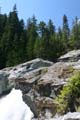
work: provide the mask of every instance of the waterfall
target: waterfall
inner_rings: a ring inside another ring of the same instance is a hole
[[[19,90],[12,89],[12,91],[6,96],[0,99],[0,120],[31,120],[31,119],[33,116],[33,114],[30,109],[23,101],[22,96],[22,92]]]

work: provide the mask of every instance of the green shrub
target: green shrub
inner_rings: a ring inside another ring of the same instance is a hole
[[[73,111],[75,111],[74,105],[76,98],[79,98],[80,96],[80,72],[76,71],[78,72],[75,72],[75,73],[70,79],[67,85],[63,87],[63,89],[60,94],[55,100],[57,104],[57,112],[61,114],[65,114],[63,113],[70,111],[70,109]]]

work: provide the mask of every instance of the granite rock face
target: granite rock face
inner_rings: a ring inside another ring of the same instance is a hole
[[[55,95],[59,94],[60,90],[61,88],[62,90],[62,87],[66,84],[69,79],[73,74],[74,69],[72,67],[70,64],[62,62],[57,62],[59,63],[56,63],[50,67],[48,69],[47,73],[45,73],[45,76],[44,74],[38,82],[38,85],[40,89],[40,93],[41,91],[44,93],[42,93],[44,97],[46,91],[48,91],[49,92],[48,97],[49,95],[54,98],[55,96]]]
[[[6,69],[0,70],[0,81],[2,81],[6,79],[6,82],[7,80],[9,86],[14,87],[17,85],[15,84],[21,83],[22,83],[22,84],[24,87],[25,89],[25,85],[23,85],[25,82],[26,86],[27,84],[31,85],[39,79],[42,75],[43,74],[47,71],[47,67],[52,65],[54,63],[47,61],[43,60],[38,58],[39,59],[32,60],[32,61],[21,64],[14,67],[4,68]]]
[[[80,58],[80,50],[75,50],[71,51],[67,53],[66,54],[61,56],[58,60],[61,61],[68,62],[72,61],[70,62],[75,62],[79,60]]]
[[[5,86],[5,90],[7,90],[8,87],[10,89],[14,87],[17,89],[21,89],[23,93],[23,98],[26,104],[27,103],[29,105],[33,112],[35,116],[38,116],[40,120],[41,120],[41,117],[44,116],[44,120],[47,116],[48,118],[47,113],[50,113],[51,118],[52,117],[55,115],[56,111],[56,105],[54,101],[54,98],[59,94],[62,89],[64,85],[66,85],[69,80],[69,78],[73,75],[75,70],[80,70],[80,50],[75,50],[68,53],[63,56],[61,56],[58,60],[58,62],[54,63],[44,60],[38,58],[34,60],[12,67],[9,67],[2,70],[0,70],[0,81],[4,81],[3,83],[4,85],[6,80],[7,82],[7,88]],[[60,119],[63,120],[73,120],[71,119],[73,118],[69,118],[65,119]],[[3,93],[3,90],[0,92]],[[76,120],[76,119],[72,119],[74,120]]]

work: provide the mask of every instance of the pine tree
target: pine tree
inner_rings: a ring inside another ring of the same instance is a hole
[[[40,43],[40,50],[39,48],[40,52],[39,52],[41,56],[40,57],[44,59],[47,59],[47,54],[48,56],[47,52],[48,48],[47,50],[48,46],[47,46],[49,41],[48,36],[48,30],[45,22],[41,21],[39,25],[39,30],[40,40],[41,38]]]
[[[2,15],[1,13],[0,15],[0,41],[2,36],[2,35],[4,31],[7,19],[7,18],[6,14]]]
[[[27,27],[28,25],[27,30],[27,35],[28,39],[27,48],[27,52],[28,60],[34,59],[35,58],[34,53],[34,46],[36,39],[38,35],[37,30],[37,22],[35,21],[37,21],[34,15],[30,21],[30,18],[28,23]]]
[[[52,20],[50,19],[47,26],[49,31],[50,36],[54,34],[55,34],[55,26],[53,24]]]
[[[6,57],[7,62],[6,60],[6,66],[14,65],[18,63],[17,61],[16,54],[17,54],[15,50],[15,47],[17,50],[17,48],[19,44],[18,44],[20,32],[19,25],[19,21],[17,13],[16,7],[15,5],[13,11],[9,13],[9,17],[8,17],[4,32],[1,40],[2,46],[2,48],[5,52],[7,59]],[[14,56],[13,58],[11,53],[15,53],[14,54],[13,56]],[[11,58],[10,56],[11,54]],[[12,64],[11,62],[12,60]]]
[[[80,22],[78,22],[78,18],[76,17],[74,22],[73,23],[72,31],[71,34],[71,38],[74,50],[75,49],[80,49]]]
[[[64,15],[63,18],[63,29],[62,27],[63,33],[63,40],[65,48],[65,52],[66,51],[68,50],[68,46],[70,35],[70,31],[68,23],[68,20],[66,15]]]

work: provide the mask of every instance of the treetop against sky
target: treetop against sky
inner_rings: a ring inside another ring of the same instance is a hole
[[[1,13],[9,13],[12,9],[15,3],[17,5],[17,9],[18,11],[19,17],[24,19],[26,23],[26,20],[34,14],[39,21],[43,20],[44,21],[48,22],[49,19],[52,19],[53,20],[55,25],[60,26],[62,25],[62,17],[65,13],[68,17],[68,19],[71,26],[72,22],[72,21],[75,17],[76,15],[79,19],[80,17],[80,0],[0,0]]]

